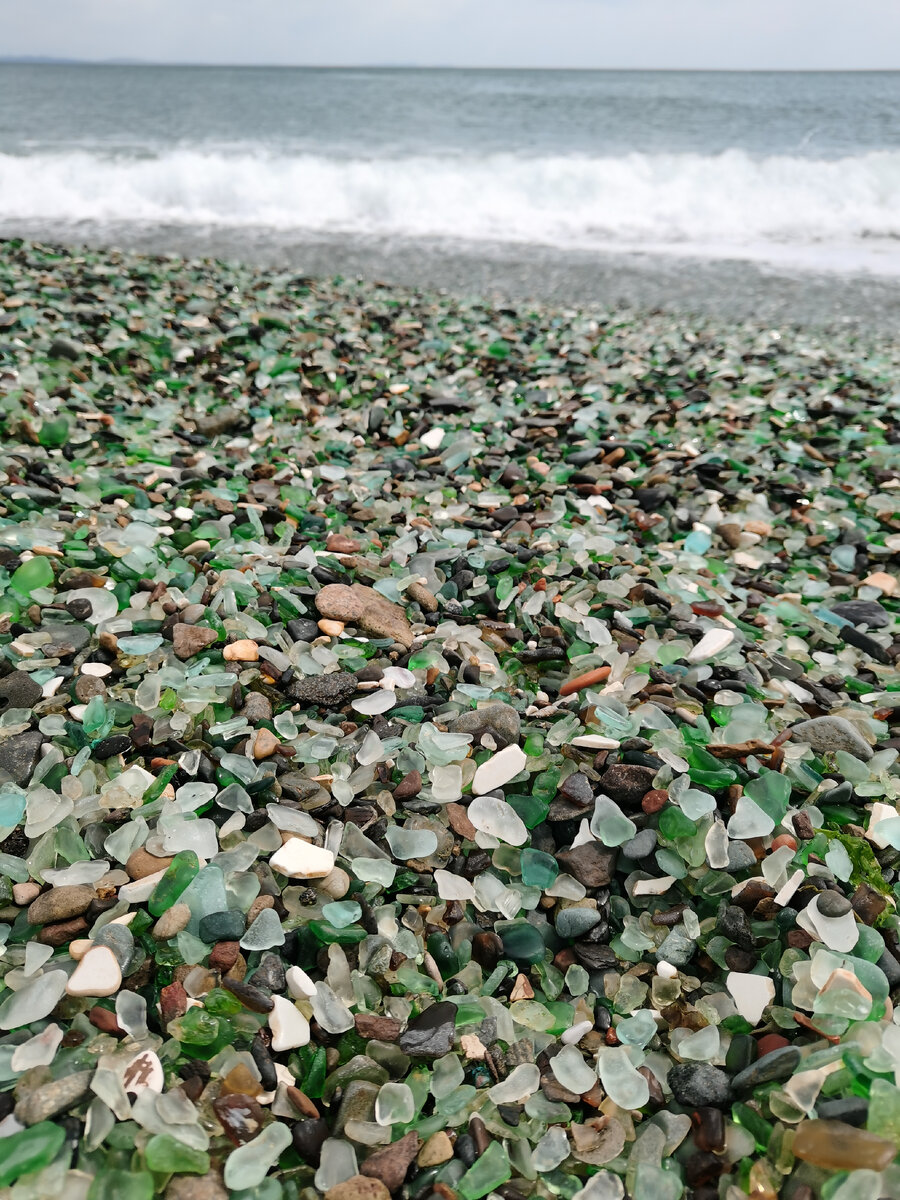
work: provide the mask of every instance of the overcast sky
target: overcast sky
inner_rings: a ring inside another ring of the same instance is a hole
[[[900,0],[0,0],[0,55],[41,55],[95,59],[130,57],[171,62],[343,65],[379,64],[627,68],[699,68],[900,69]]]

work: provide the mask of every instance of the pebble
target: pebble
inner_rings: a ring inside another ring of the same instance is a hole
[[[707,1105],[716,1108],[723,1108],[731,1104],[732,1094],[731,1082],[725,1072],[707,1063],[681,1063],[674,1066],[668,1071],[667,1082],[677,1103],[689,1108]]]
[[[272,1032],[272,1049],[278,1053],[307,1045],[310,1040],[310,1023],[291,1001],[277,995],[272,997],[274,1006],[268,1018],[270,1028]]]
[[[201,652],[217,641],[218,636],[215,630],[204,627],[178,623],[173,626],[172,632],[173,648],[176,655],[179,659],[186,660]]]
[[[95,889],[86,885],[67,885],[49,889],[34,900],[28,908],[27,918],[29,925],[42,926],[67,921],[72,918],[81,916],[90,906],[96,897]]]
[[[223,657],[226,661],[247,662],[255,662],[259,660],[259,648],[256,642],[249,639],[240,639],[223,647]]]
[[[116,956],[108,946],[96,946],[88,951],[79,962],[66,987],[67,994],[74,997],[102,997],[115,995],[122,983],[122,971]]]
[[[290,878],[301,879],[325,879],[335,867],[334,855],[331,851],[318,847],[299,838],[292,837],[288,839],[280,849],[273,854],[269,861],[271,869]]]
[[[871,759],[873,752],[869,744],[849,721],[844,718],[835,716],[822,716],[800,722],[792,727],[792,742],[804,743],[819,753],[833,752],[842,750],[864,761]]]

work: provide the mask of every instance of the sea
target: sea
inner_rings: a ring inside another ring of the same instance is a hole
[[[114,229],[120,240],[139,239],[149,230],[200,231],[227,246],[241,235],[361,243],[381,238],[407,246],[501,247],[547,251],[637,254],[658,259],[743,260],[812,270],[900,276],[900,73],[774,73],[511,70],[330,69],[0,64],[0,234]]]

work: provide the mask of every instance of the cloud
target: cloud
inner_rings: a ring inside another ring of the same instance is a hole
[[[3,53],[92,58],[139,57],[159,61],[338,65],[390,64],[559,67],[740,69],[744,68],[859,69],[900,67],[900,5],[891,0],[761,0],[252,0],[85,0],[0,0]]]

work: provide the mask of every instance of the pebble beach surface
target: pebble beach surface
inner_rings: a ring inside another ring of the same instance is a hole
[[[14,1200],[317,1200],[523,1200],[871,1200],[900,1195],[900,939],[900,671],[900,351],[879,338],[639,313],[494,304],[217,262],[60,248],[0,242],[0,1196]]]

